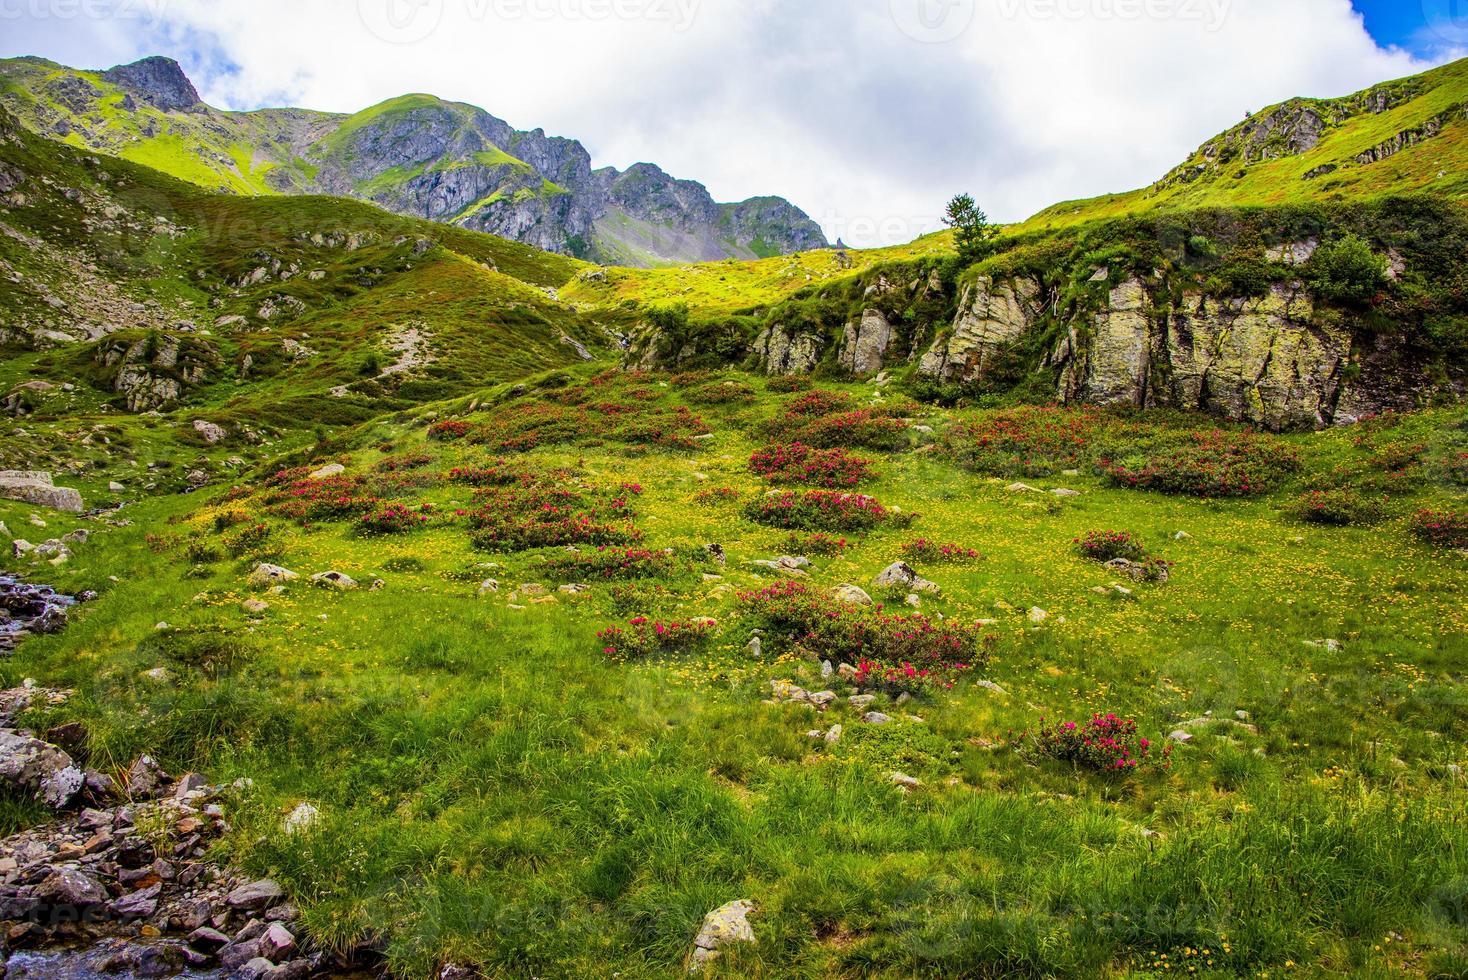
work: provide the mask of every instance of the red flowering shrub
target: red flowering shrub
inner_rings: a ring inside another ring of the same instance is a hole
[[[1117,460],[1105,458],[1098,461],[1098,467],[1113,485],[1206,497],[1242,497],[1266,493],[1300,466],[1298,455],[1275,440],[1244,432],[1213,431],[1189,433],[1147,454]]]
[[[783,414],[787,419],[800,418],[813,418],[837,413],[849,410],[853,407],[853,399],[848,394],[818,390],[811,392],[789,402],[786,406]]]
[[[654,578],[666,575],[674,568],[672,558],[664,552],[633,548],[600,547],[596,551],[575,553],[550,559],[544,567],[550,577],[563,581],[619,580]]]
[[[864,659],[857,667],[857,672],[852,679],[852,683],[859,688],[884,692],[892,696],[907,694],[916,695],[933,691],[953,688],[958,675],[971,669],[970,665],[962,664],[941,665],[934,667],[918,667],[911,663],[892,665]]]
[[[1021,736],[1022,748],[1033,755],[1068,763],[1077,768],[1114,776],[1125,777],[1147,768],[1167,768],[1171,753],[1170,744],[1155,752],[1151,741],[1139,735],[1139,726],[1134,719],[1122,719],[1113,714],[1095,716],[1087,723],[1066,722],[1050,726],[1042,718],[1040,728],[1034,733]]]
[[[880,410],[862,409],[853,411],[813,418],[788,430],[788,435],[798,441],[820,448],[855,447],[886,451],[895,451],[908,447],[908,423]]]
[[[414,453],[382,459],[374,468],[380,472],[391,473],[422,468],[432,463],[434,457],[425,453]]]
[[[901,550],[905,558],[912,562],[935,563],[950,563],[959,564],[982,560],[982,554],[974,549],[951,543],[941,543],[924,538],[920,538],[903,545]]]
[[[869,530],[885,524],[907,525],[913,517],[887,509],[873,497],[861,494],[816,490],[807,492],[787,491],[763,497],[749,504],[744,512],[750,519],[762,525],[790,530],[824,530],[850,533]]]
[[[815,449],[799,442],[786,445],[773,445],[757,451],[751,457],[750,466],[754,473],[774,483],[799,483],[834,489],[854,487],[872,476],[869,461],[849,456],[845,449]]]
[[[1142,561],[1146,556],[1146,549],[1139,539],[1128,531],[1091,531],[1074,541],[1076,549],[1083,557],[1103,563],[1109,562],[1119,558],[1131,561]]]
[[[447,420],[431,425],[427,432],[428,438],[439,441],[456,441],[466,438],[472,430],[472,426],[467,422],[460,420]]]
[[[607,656],[622,659],[641,659],[656,655],[683,653],[703,645],[712,634],[715,623],[710,620],[678,621],[659,622],[643,616],[629,620],[627,627],[613,627],[600,631],[597,635]]]
[[[1412,533],[1421,541],[1434,546],[1446,548],[1468,548],[1468,512],[1441,512],[1424,510],[1413,516],[1411,523]]]
[[[541,482],[527,475],[517,484],[487,487],[476,492],[476,508],[468,513],[474,547],[484,550],[511,552],[570,545],[610,546],[631,544],[641,537],[632,523],[633,515],[625,491],[603,491],[577,484]]]
[[[776,393],[791,393],[809,391],[812,387],[812,383],[807,377],[796,375],[772,376],[766,383],[767,390]]]
[[[869,661],[874,665],[896,665],[903,673],[908,665],[916,672],[927,671],[920,683],[949,684],[953,674],[987,661],[993,642],[977,625],[969,626],[951,621],[935,622],[919,614],[889,615],[880,607],[860,606],[840,601],[797,582],[783,582],[755,592],[740,593],[738,597],[743,608],[772,632],[788,633],[795,645],[820,657],[855,663]],[[886,680],[886,669],[869,676]]]
[[[400,503],[390,503],[377,508],[361,516],[356,523],[357,532],[364,536],[382,536],[403,534],[422,529],[429,523],[433,509],[431,505],[425,504],[413,509]]]
[[[817,532],[812,534],[791,533],[785,540],[783,547],[786,553],[793,556],[807,556],[828,557],[843,554],[849,545],[845,538],[838,538],[822,532]]]
[[[752,402],[757,394],[752,387],[742,382],[725,381],[711,383],[684,391],[684,398],[693,404],[702,405],[722,405]]]
[[[1381,517],[1381,507],[1378,501],[1369,498],[1349,487],[1338,487],[1329,489],[1308,491],[1298,499],[1292,511],[1298,519],[1308,523],[1332,526],[1363,525],[1373,523]]]
[[[363,477],[348,475],[341,475],[322,479],[300,479],[271,491],[264,498],[269,511],[278,516],[301,521],[326,521],[353,520],[377,507],[382,502],[365,489]]]
[[[1093,441],[1106,426],[1106,420],[1098,410],[1051,407],[1022,407],[998,413],[970,423],[951,427],[944,442],[945,453],[967,468],[986,475],[1039,477],[1053,474],[1061,470],[1078,468],[1092,458]]]

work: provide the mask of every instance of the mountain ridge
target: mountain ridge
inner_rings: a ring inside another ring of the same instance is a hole
[[[241,194],[321,193],[369,201],[396,213],[458,225],[592,261],[649,267],[688,261],[762,258],[829,246],[821,229],[801,210],[782,198],[762,196],[734,203],[718,203],[700,182],[673,178],[655,164],[593,168],[590,154],[578,140],[547,135],[543,129],[519,130],[478,107],[421,93],[400,96],[348,115],[286,107],[230,112],[203,104],[184,70],[172,59],[154,56],[104,71],[76,70],[36,57],[0,60],[0,101],[33,131],[91,150],[122,156],[209,189]]]

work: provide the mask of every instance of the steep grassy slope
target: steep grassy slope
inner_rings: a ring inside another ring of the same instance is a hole
[[[1149,188],[1089,200],[1056,204],[1021,225],[1023,231],[1063,229],[1102,219],[1139,216],[1189,208],[1237,206],[1273,206],[1360,199],[1410,192],[1430,192],[1459,200],[1468,199],[1468,63],[1466,59],[1420,75],[1379,85],[1345,98],[1329,100],[1294,99],[1251,115],[1245,122],[1203,145],[1190,159]]]
[[[589,319],[547,295],[583,266],[573,260],[477,233],[395,216],[368,206],[329,198],[247,198],[207,194],[155,171],[36,139],[0,115],[0,170],[9,186],[0,203],[0,270],[9,280],[0,292],[0,339],[7,345],[0,363],[0,392],[12,395],[11,408],[42,419],[157,408],[215,415],[244,427],[300,428],[349,422],[582,359],[577,345],[606,343],[606,334]]]
[[[575,140],[547,136],[542,130],[519,131],[477,107],[420,94],[398,97],[348,116],[281,108],[249,112],[221,112],[206,105],[176,62],[156,56],[103,72],[70,69],[39,58],[0,60],[0,102],[34,132],[145,164],[207,189],[247,195],[321,193],[368,200],[391,211],[501,235],[561,253],[644,266],[729,257],[749,259],[826,245],[824,235],[810,218],[784,199],[767,197],[718,205],[700,183],[675,179],[651,164],[638,164],[623,174],[611,168],[592,170],[590,154]]]

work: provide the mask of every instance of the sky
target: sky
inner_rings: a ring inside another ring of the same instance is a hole
[[[208,103],[229,110],[282,104],[349,113],[406,92],[425,92],[477,105],[517,126],[582,140],[598,166],[654,162],[675,176],[700,180],[723,202],[769,193],[788,197],[823,225],[829,237],[857,247],[903,242],[936,228],[944,202],[958,192],[972,193],[995,221],[1019,220],[1055,202],[1145,186],[1246,113],[1297,95],[1339,96],[1468,55],[1468,0],[707,0],[0,0],[0,56],[35,54],[75,67],[103,67],[161,53],[180,60]]]

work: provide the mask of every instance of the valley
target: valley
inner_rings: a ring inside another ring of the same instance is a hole
[[[0,795],[0,910],[12,975],[521,977],[525,976],[1452,977],[1465,975],[1468,606],[1468,217],[1463,200],[1464,62],[1343,99],[1276,106],[1216,139],[1151,190],[1060,206],[998,232],[984,254],[961,256],[953,232],[867,252],[796,237],[772,255],[742,239],[713,262],[635,262],[608,239],[581,258],[537,235],[398,206],[427,172],[335,185],[295,150],[263,170],[217,152],[246,125],[317,143],[386,125],[394,147],[447,112],[469,128],[490,126],[466,107],[413,103],[355,123],[292,111],[216,114],[165,66],[107,75],[5,61],[0,127],[0,647]],[[518,171],[539,137],[479,133],[527,154],[470,167]]]

